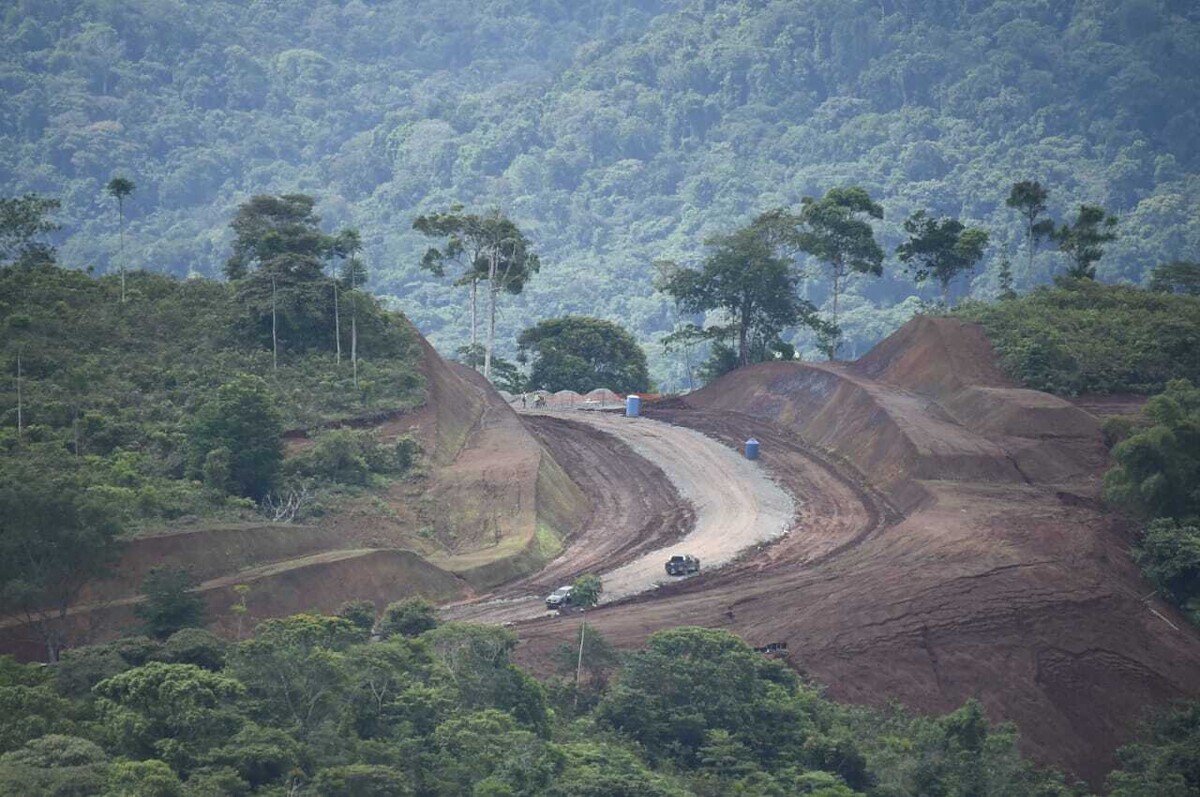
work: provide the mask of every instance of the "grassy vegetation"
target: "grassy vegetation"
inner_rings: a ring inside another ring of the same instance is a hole
[[[965,302],[954,311],[958,317],[982,324],[996,351],[1001,367],[1011,378],[1029,387],[1062,395],[1090,393],[1160,393],[1168,381],[1181,378],[1200,383],[1200,297],[1155,293],[1123,285],[1106,285],[1087,280],[1062,281],[1055,287],[1041,287],[1022,297],[993,303]]]
[[[243,309],[230,285],[202,279],[181,280],[149,273],[129,274],[126,303],[119,302],[119,282],[42,262],[0,268],[0,363],[0,470],[22,462],[86,472],[89,491],[111,496],[128,522],[156,522],[191,515],[207,516],[251,510],[252,504],[205,484],[203,469],[190,449],[199,409],[212,402],[220,388],[242,373],[263,379],[281,429],[304,428],[379,411],[409,409],[424,400],[416,333],[400,315],[384,312],[372,298],[360,296],[358,380],[355,386],[347,359],[338,367],[331,351],[281,352],[277,370],[272,369],[272,353],[247,331]],[[376,453],[368,442],[338,438],[318,449],[323,461],[301,463],[284,473],[335,482],[365,483],[365,471],[396,470],[401,464],[401,452]]]

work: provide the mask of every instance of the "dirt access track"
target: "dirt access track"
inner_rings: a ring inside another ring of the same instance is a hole
[[[557,459],[569,464],[567,474],[594,495],[595,507],[582,532],[572,537],[565,554],[540,573],[483,602],[451,607],[444,612],[449,618],[508,622],[544,616],[543,598],[548,591],[588,571],[601,574],[605,590],[600,603],[621,600],[678,580],[665,574],[664,561],[673,553],[690,553],[699,557],[706,568],[716,568],[731,562],[746,549],[778,538],[793,528],[796,512],[792,497],[766,476],[760,466],[699,432],[645,418],[627,418],[611,413],[581,412],[568,421],[543,414],[527,417],[530,427]]]
[[[836,699],[879,705],[895,699],[918,711],[947,711],[976,696],[994,719],[1016,721],[1028,753],[1099,785],[1147,707],[1200,693],[1200,637],[1174,609],[1153,597],[1128,556],[1128,523],[1100,504],[1100,476],[1108,465],[1096,417],[1059,398],[1013,387],[995,368],[991,348],[978,328],[948,319],[918,318],[854,364],[771,363],[738,370],[668,408],[647,410],[649,417],[696,429],[733,447],[752,434],[762,442],[762,465],[797,498],[796,530],[724,568],[588,612],[587,620],[621,646],[634,647],[657,629],[689,624],[730,629],[755,644],[787,641],[790,664],[827,686]],[[552,649],[575,635],[579,614],[519,623],[520,658],[535,669],[546,666]],[[603,484],[578,480],[593,500],[631,489],[623,478]],[[570,459],[565,442],[555,447],[556,458],[573,478],[590,464]],[[569,439],[575,425],[558,423],[552,434]],[[569,570],[575,545],[553,567]],[[531,422],[545,438],[547,420]]]

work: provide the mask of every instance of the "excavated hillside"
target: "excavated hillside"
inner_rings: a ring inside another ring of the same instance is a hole
[[[659,628],[687,623],[729,628],[756,644],[787,642],[789,661],[844,700],[876,704],[896,700],[918,710],[947,711],[976,696],[994,719],[1016,721],[1029,753],[1098,784],[1147,707],[1200,693],[1200,635],[1168,605],[1154,598],[1128,556],[1128,524],[1100,502],[1101,475],[1108,464],[1097,418],[1063,399],[1013,386],[997,371],[989,344],[978,328],[953,319],[917,318],[854,364],[771,363],[734,371],[670,409],[646,411],[649,416],[700,430],[734,447],[752,435],[762,442],[762,464],[801,504],[796,525],[786,537],[728,567],[589,614],[588,620],[621,645],[634,645]],[[536,667],[575,627],[578,617],[560,617],[522,625],[522,657]]]
[[[375,428],[386,442],[406,433],[419,440],[426,455],[425,476],[396,482],[382,495],[366,496],[313,523],[241,525],[170,532],[131,539],[111,579],[90,585],[69,617],[75,644],[108,639],[136,625],[133,613],[139,587],[151,567],[185,566],[199,579],[212,627],[229,632],[251,627],[259,619],[310,610],[333,611],[346,600],[364,598],[379,605],[415,594],[440,602],[459,599],[536,571],[560,551],[564,539],[579,529],[591,509],[587,499],[503,400],[473,371],[445,361],[421,338],[427,397],[422,406],[411,412],[351,421],[347,425]],[[0,650],[35,660],[43,654],[40,645],[17,625],[0,626]],[[303,431],[289,433],[288,448],[295,451],[307,445]],[[244,598],[246,613],[231,612],[231,607]]]

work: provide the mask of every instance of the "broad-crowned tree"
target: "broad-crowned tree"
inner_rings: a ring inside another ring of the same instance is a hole
[[[720,309],[729,321],[723,325],[712,325],[697,332],[703,336],[734,341],[739,365],[750,365],[752,349],[756,343],[775,341],[781,331],[801,323],[815,323],[815,308],[797,295],[795,278],[788,260],[778,256],[770,238],[761,228],[752,225],[735,232],[708,240],[710,251],[699,270],[665,265],[660,267],[659,288],[676,299],[683,311],[697,313]]]
[[[0,261],[27,259],[30,255],[39,253],[51,259],[53,250],[39,239],[61,228],[49,218],[60,208],[60,200],[34,194],[27,194],[21,197],[0,197]]]
[[[189,460],[192,472],[202,476],[214,487],[226,488],[239,495],[261,500],[274,485],[283,458],[282,423],[269,387],[261,378],[243,374],[222,386],[198,408],[188,436]]]
[[[143,601],[135,607],[135,614],[143,623],[143,631],[150,636],[160,639],[165,639],[183,628],[199,628],[205,624],[205,605],[202,597],[194,591],[199,582],[191,572],[184,568],[174,567],[157,567],[150,570],[142,584]]]
[[[932,218],[923,209],[913,213],[903,225],[910,238],[896,248],[897,256],[908,268],[909,272],[918,283],[933,279],[940,285],[943,305],[949,306],[950,283],[960,275],[971,271],[982,256],[988,241],[988,234],[980,228],[968,228],[955,218]]]
[[[882,275],[883,250],[876,241],[870,219],[883,219],[883,208],[871,199],[866,190],[853,186],[830,189],[822,198],[805,197],[802,201],[795,236],[796,248],[828,267],[831,283],[832,311],[831,324],[833,337],[829,344],[830,359],[835,359],[840,343],[840,332],[838,326],[838,302],[847,277],[854,273],[875,276]]]
[[[67,613],[87,581],[107,574],[119,553],[121,526],[115,509],[89,491],[74,462],[62,456],[44,461],[30,457],[4,463],[0,470],[0,601],[5,613],[32,630],[45,646],[48,661],[57,661],[60,651],[69,641]]]
[[[532,387],[553,391],[568,389],[583,393],[596,388],[607,388],[617,393],[643,392],[649,390],[650,382],[646,356],[634,337],[619,325],[605,320],[580,316],[568,316],[541,321],[535,326],[524,330],[518,337],[519,354],[530,361],[531,367],[529,381]]]

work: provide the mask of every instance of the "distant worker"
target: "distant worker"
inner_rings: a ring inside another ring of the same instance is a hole
[[[522,408],[527,408],[527,394],[522,392],[521,398],[521,402]]]

